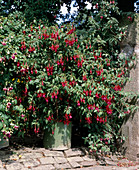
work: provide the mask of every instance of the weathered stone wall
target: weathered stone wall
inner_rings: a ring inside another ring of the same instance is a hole
[[[136,66],[132,69],[129,76],[130,76],[131,81],[127,83],[124,90],[128,92],[128,91],[132,91],[139,94],[139,61],[138,63],[139,55],[139,15],[137,15],[137,18],[136,18],[134,23],[128,26],[128,35],[126,39],[124,40],[123,45],[123,51],[121,52],[127,53],[129,54],[128,58],[133,51],[137,57],[137,62]],[[124,145],[125,150],[125,154],[129,159],[139,161],[139,110],[137,110],[134,114],[130,115],[130,117],[125,122],[122,127],[122,132],[125,136],[126,137],[126,141]],[[138,99],[137,105],[139,104],[139,100]]]

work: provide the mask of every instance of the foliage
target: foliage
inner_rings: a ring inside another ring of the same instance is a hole
[[[58,0],[53,0],[48,1],[42,0],[26,0],[28,1],[22,0],[23,1],[17,0],[12,1],[6,0],[0,0],[0,5],[1,3],[0,10],[0,15],[6,16],[15,12],[17,12],[22,13],[22,14],[25,18],[27,23],[30,24],[34,19],[38,21],[41,20],[46,22],[47,20],[50,25],[55,23],[56,19],[56,15],[60,13],[60,7],[62,4],[63,3]]]
[[[130,95],[123,92],[123,88],[128,78],[127,77],[131,63],[126,56],[119,56],[119,49],[118,44],[126,34],[124,28],[120,28],[117,20],[111,16],[110,11],[119,12],[114,2],[102,1],[94,7],[100,9],[93,18],[89,16],[85,16],[88,20],[87,24],[88,32],[83,31],[87,36],[81,37],[82,30],[75,30],[76,25],[49,26],[35,20],[30,27],[26,25],[25,20],[17,13],[10,14],[9,16],[0,18],[0,80],[0,94],[1,110],[0,120],[4,123],[0,125],[1,132],[9,137],[12,132],[17,131],[20,136],[30,132],[38,133],[40,131],[50,127],[54,127],[55,122],[61,121],[68,125],[71,120],[78,119],[84,126],[88,128],[88,136],[84,139],[89,145],[91,151],[95,151],[100,150],[105,151],[109,148],[113,148],[115,142],[121,139],[118,132],[121,126],[125,116],[133,111],[133,106],[125,99]]]

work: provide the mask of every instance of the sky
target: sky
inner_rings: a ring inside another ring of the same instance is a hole
[[[62,7],[61,5],[61,10],[60,10],[64,16],[65,15],[68,14],[67,7],[66,9],[66,4],[64,3]],[[74,4],[76,0],[73,0],[71,4],[71,9],[70,13],[73,14],[73,13],[78,11],[78,7],[73,7],[73,3]],[[139,0],[137,0],[134,4],[135,8],[135,12],[139,12]],[[91,9],[91,3],[90,3],[86,1],[87,6],[86,7],[87,9]],[[58,19],[60,20],[56,23],[60,24],[62,21],[62,19]],[[65,21],[67,21],[66,19]]]
[[[75,2],[75,0],[73,0],[70,6],[71,6],[70,14],[71,13],[72,14],[77,12],[78,11],[78,7],[73,7],[73,6]],[[60,10],[63,15],[66,16],[64,15],[68,14],[68,12],[65,2],[62,7],[61,5],[61,10]],[[85,3],[87,4],[86,8],[89,9],[91,8],[91,4],[88,2]],[[57,22],[59,25],[62,21],[63,20],[59,18],[59,22],[58,20]],[[69,21],[67,19],[64,21]]]

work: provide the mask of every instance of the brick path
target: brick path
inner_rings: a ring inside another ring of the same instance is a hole
[[[133,162],[128,160],[119,154],[118,156],[114,155],[98,156],[97,161],[95,158],[88,154],[88,152],[85,148],[79,149],[75,148],[63,151],[52,151],[42,148],[36,148],[34,149],[25,147],[25,148],[17,150],[13,149],[1,149],[0,152],[0,170],[26,170],[30,169],[37,170],[55,170],[73,169],[92,170],[135,170],[139,169],[139,163],[137,162]]]

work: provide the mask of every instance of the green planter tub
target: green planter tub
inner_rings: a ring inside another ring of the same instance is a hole
[[[55,128],[54,133],[53,135],[51,130],[51,132],[47,130],[45,130],[44,135],[43,143],[45,148],[47,149],[58,150],[65,150],[71,148],[71,129],[72,125],[71,123],[68,125],[64,125],[64,123],[62,122],[58,122],[55,124]]]
[[[9,146],[9,140],[8,139],[4,139],[3,136],[0,136],[0,149],[3,148],[4,148]]]

